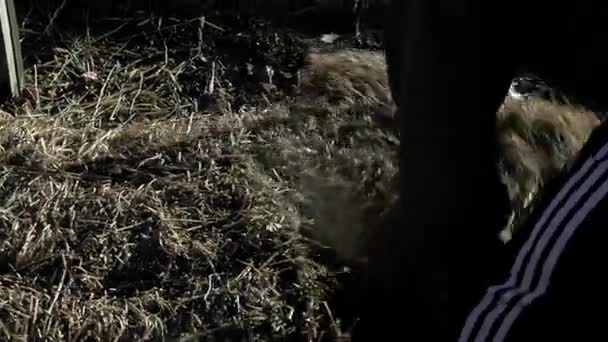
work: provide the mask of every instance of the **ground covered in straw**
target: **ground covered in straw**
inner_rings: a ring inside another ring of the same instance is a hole
[[[335,51],[308,49],[319,41],[259,21],[251,22],[217,18],[201,27],[200,20],[158,23],[141,19],[106,24],[104,28],[43,34],[44,26],[26,22],[22,33],[27,67],[25,95],[4,104],[0,124],[0,339],[88,340],[158,340],[190,336],[204,339],[311,340],[335,337],[350,327],[340,325],[330,301],[346,268],[341,263],[364,258],[365,240],[373,221],[398,196],[391,185],[397,172],[398,135],[392,127],[373,119],[391,107],[382,53],[351,49]],[[514,227],[530,208],[531,198],[579,148],[597,122],[593,114],[540,101],[508,100],[499,114],[505,154],[502,169],[512,194]]]

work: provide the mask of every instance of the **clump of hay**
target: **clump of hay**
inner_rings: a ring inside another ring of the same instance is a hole
[[[503,238],[508,240],[511,236],[521,225],[534,207],[534,201],[546,183],[552,180],[562,169],[567,161],[571,160],[582,147],[595,127],[600,123],[595,113],[579,108],[539,99],[526,100],[522,99],[507,98],[498,113],[498,127],[500,143],[502,152],[500,163],[503,182],[507,185],[512,206],[512,211],[510,221],[503,234]]]
[[[357,101],[364,101],[372,103],[388,103],[390,99],[387,80],[384,70],[385,65],[383,53],[365,50],[350,49],[324,53],[313,52],[308,54],[307,59],[308,67],[304,69],[302,86],[306,91],[325,96],[330,100],[345,100],[353,103]]]
[[[330,52],[310,52],[307,57],[307,65],[302,72],[302,88],[305,93],[327,101],[331,105],[341,104],[345,106],[371,106],[376,113],[374,119],[392,117],[393,104],[386,75],[384,53],[380,52],[357,49],[346,49]]]

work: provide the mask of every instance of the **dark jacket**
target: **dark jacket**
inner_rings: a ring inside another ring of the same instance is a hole
[[[524,234],[520,234],[512,243],[513,253],[511,270],[505,273],[503,282],[490,288],[471,311],[462,329],[459,341],[573,341],[604,340],[608,339],[608,332],[603,324],[608,300],[608,290],[603,254],[606,247],[608,206],[608,123],[604,122],[593,133],[576,159],[565,168],[563,174],[548,187],[528,223]]]

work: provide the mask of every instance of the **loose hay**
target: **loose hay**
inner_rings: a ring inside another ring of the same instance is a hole
[[[165,35],[147,24],[139,28],[145,31],[127,39],[105,34],[65,34],[50,51],[40,50],[26,74],[27,86],[24,97],[5,105],[0,122],[0,335],[2,339],[89,340],[158,340],[190,335],[204,339],[249,338],[253,340],[292,339],[314,340],[341,335],[342,325],[325,304],[335,289],[341,261],[360,258],[373,220],[395,201],[398,139],[394,132],[372,123],[374,115],[392,106],[381,54],[352,50],[330,54],[311,54],[302,73],[300,96],[290,98],[288,89],[297,82],[293,62],[301,46],[287,35],[277,46],[238,41],[254,49],[257,70],[270,63],[283,80],[268,88],[268,75],[237,83],[248,65],[232,58],[224,49],[231,36],[208,33],[204,45],[196,40],[196,22],[177,23]],[[597,122],[572,110],[539,102],[508,102],[498,116],[506,152],[502,167],[512,198],[514,215],[523,217],[527,201],[579,148]],[[23,43],[32,49],[43,40],[31,27]],[[259,33],[239,36],[260,40]],[[538,126],[547,134],[538,139]]]
[[[324,266],[310,259],[310,252],[297,233],[298,217],[294,207],[284,200],[289,184],[262,169],[254,157],[267,145],[269,134],[252,135],[246,123],[255,129],[256,113],[238,115],[229,112],[235,94],[222,70],[235,67],[217,58],[216,78],[210,77],[213,65],[201,61],[199,52],[184,53],[191,41],[169,40],[148,27],[142,27],[151,44],[145,45],[133,38],[120,40],[75,34],[64,36],[51,51],[40,50],[45,58],[27,69],[25,96],[6,105],[0,128],[0,335],[2,339],[89,340],[156,340],[193,334],[205,339],[245,337],[256,340],[295,338],[316,339],[327,329],[325,301],[334,282]],[[195,112],[193,97],[213,81],[219,111]],[[32,31],[24,36],[25,46],[39,35]],[[197,91],[193,79],[203,85]]]
[[[500,163],[500,169],[503,181],[507,186],[512,206],[511,218],[503,233],[503,239],[509,240],[512,234],[518,230],[534,207],[536,196],[543,188],[545,184],[553,179],[564,166],[566,162],[572,159],[584,145],[593,129],[598,126],[600,122],[595,113],[579,108],[559,104],[540,99],[527,100],[507,98],[498,113],[498,129],[502,153]]]
[[[325,53],[312,52],[308,54],[308,67],[304,73],[303,89],[308,93],[326,97],[331,103],[344,102],[352,104],[356,102],[361,102],[373,104],[384,104],[389,105],[391,100],[385,69],[384,56],[382,52],[375,52],[364,50],[351,49]]]
[[[238,119],[200,117],[97,132],[84,129],[64,129],[55,122],[52,129],[41,129],[51,124],[36,118],[4,122],[0,134],[2,168],[1,203],[2,246],[0,250],[5,271],[0,292],[10,303],[4,306],[3,330],[14,335],[43,336],[56,340],[82,332],[99,338],[123,336],[131,338],[174,336],[176,332],[205,331],[227,326],[282,335],[293,334],[295,322],[304,320],[302,309],[326,290],[317,278],[325,277],[323,268],[304,259],[305,250],[298,242],[288,209],[280,203],[281,192],[289,189],[259,172],[251,157],[249,136],[238,128]],[[22,299],[22,285],[36,290],[36,297]],[[38,316],[32,316],[25,304],[37,307]]]

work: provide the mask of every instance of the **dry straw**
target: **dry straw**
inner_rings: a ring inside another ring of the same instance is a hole
[[[311,55],[302,74],[301,95],[270,101],[259,109],[233,113],[230,108],[232,89],[224,77],[231,66],[229,61],[205,59],[195,41],[193,50],[177,33],[190,32],[196,37],[198,21],[183,23],[170,40],[161,40],[153,28],[129,39],[115,39],[116,33],[95,35],[61,35],[51,52],[37,46],[41,58],[27,68],[25,96],[6,105],[0,119],[0,339],[55,340],[159,340],[188,335],[200,339],[250,338],[254,340],[301,338],[312,341],[327,336],[340,336],[340,320],[326,303],[335,287],[335,269],[318,252],[328,248],[347,261],[360,257],[371,222],[395,201],[396,151],[400,143],[394,131],[373,123],[373,115],[391,106],[382,55],[357,50]],[[505,155],[502,167],[518,219],[526,209],[527,201],[579,148],[597,122],[586,113],[535,101],[531,104],[510,101],[499,115]],[[212,91],[219,109],[204,113],[196,110],[192,94]],[[24,30],[24,43],[43,40],[39,29]]]

